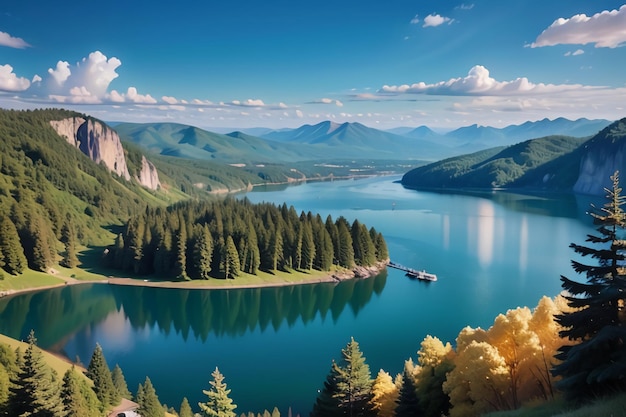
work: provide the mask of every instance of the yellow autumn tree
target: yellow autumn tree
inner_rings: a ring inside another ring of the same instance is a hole
[[[446,393],[442,389],[442,385],[446,378],[447,373],[451,371],[454,367],[454,351],[449,343],[444,344],[441,340],[435,337],[429,335],[422,341],[418,356],[418,362],[420,367],[417,379],[417,391],[423,417],[437,417],[448,414],[450,406],[450,402]]]
[[[399,393],[399,387],[394,382],[390,374],[381,369],[373,382],[372,391],[373,396],[371,402],[378,417],[394,417],[394,413]]]
[[[477,416],[489,411],[507,409],[506,393],[510,384],[508,371],[505,360],[499,353],[497,349],[487,342],[471,341],[465,348],[457,353],[454,369],[448,373],[447,379],[443,384],[443,390],[449,395],[451,407],[449,417],[466,417]]]

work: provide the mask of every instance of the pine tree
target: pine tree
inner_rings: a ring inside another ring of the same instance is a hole
[[[78,260],[76,246],[76,237],[75,228],[72,220],[69,217],[64,223],[61,232],[61,241],[64,245],[65,250],[61,261],[61,265],[69,268],[73,268],[77,266],[79,262]]]
[[[350,231],[350,227],[345,218],[341,217],[337,220],[338,240],[337,261],[340,266],[347,268],[352,268],[355,264],[355,257],[353,243]]]
[[[27,262],[19,237],[16,227],[9,217],[3,215],[0,219],[0,252],[4,265],[1,267],[10,274],[21,274],[27,266]]]
[[[96,397],[94,392],[90,388],[85,381],[81,379],[73,367],[64,373],[63,382],[60,395],[63,408],[63,417],[94,417],[102,414],[100,411],[101,404]]]
[[[338,365],[339,369],[338,376],[337,387],[339,391],[339,406],[347,411],[347,415],[352,416],[368,416],[373,415],[373,411],[371,403],[372,394],[371,390],[373,382],[371,378],[370,370],[365,358],[360,350],[357,342],[352,338],[348,344],[342,351],[342,362]]]
[[[237,249],[231,236],[229,235],[226,240],[225,250],[224,265],[225,279],[233,279],[240,275],[240,268],[239,257]]]
[[[210,277],[212,257],[212,238],[207,225],[205,224],[202,229],[198,238],[198,240],[194,248],[194,264],[200,279],[209,279]]]
[[[139,384],[136,401],[138,404],[138,413],[143,417],[164,417],[165,413],[163,407],[159,401],[158,397],[150,379],[147,376],[143,385]]]
[[[330,371],[326,378],[323,389],[320,390],[312,410],[310,417],[329,417],[342,416],[343,414],[339,406],[339,401],[338,397],[339,391],[337,386],[338,376],[338,368],[334,360],[333,360]]]
[[[58,394],[59,386],[55,379],[53,371],[46,365],[41,352],[36,345],[36,339],[32,330],[28,337],[28,347],[25,352],[24,357],[19,360],[19,370],[12,380],[8,405],[9,415],[13,416],[58,417],[61,413],[61,402]]]
[[[302,269],[311,270],[313,267],[313,263],[315,256],[316,251],[314,239],[313,238],[313,234],[310,222],[306,221],[302,226],[302,236],[301,259],[301,265]]]
[[[111,375],[113,384],[118,394],[122,398],[131,399],[132,395],[129,390],[125,378],[121,369],[117,363],[111,373]]]
[[[176,250],[176,258],[174,268],[174,274],[178,280],[188,280],[189,278],[187,274],[187,259],[186,255],[187,247],[187,239],[186,228],[183,224],[178,231]]]
[[[313,410],[312,416],[361,416],[375,416],[372,401],[373,396],[372,389],[372,381],[369,368],[357,342],[352,337],[351,340],[342,351],[342,359],[340,363],[333,362],[323,390],[319,395]]]
[[[577,253],[597,260],[597,264],[589,265],[572,260],[572,265],[575,272],[586,276],[587,283],[580,283],[561,276],[562,286],[569,296],[565,296],[573,310],[556,316],[557,322],[565,328],[559,334],[578,344],[562,346],[555,357],[563,362],[553,368],[553,375],[563,377],[556,385],[565,392],[567,398],[579,400],[596,398],[609,393],[626,390],[626,350],[623,345],[626,338],[626,295],[626,240],[622,240],[626,226],[626,216],[622,208],[625,199],[621,194],[618,171],[612,177],[612,189],[605,189],[608,201],[603,208],[590,213],[598,226],[596,235],[588,235],[586,241],[596,245],[596,248],[571,243],[570,247]]]
[[[187,398],[185,396],[182,401],[178,415],[180,416],[178,417],[194,417],[194,415],[190,405]]]
[[[417,395],[415,383],[413,376],[410,371],[408,366],[405,365],[399,396],[397,400],[397,406],[395,412],[395,417],[412,417],[420,415],[420,407]]]
[[[86,375],[95,383],[93,388],[97,397],[105,407],[118,404],[121,398],[116,389],[113,383],[111,372],[106,362],[101,346],[97,343],[89,364]]]
[[[218,368],[216,367],[215,371],[211,374],[214,379],[208,383],[212,386],[209,390],[203,390],[203,393],[208,396],[208,401],[204,403],[200,401],[199,405],[201,412],[201,416],[206,417],[234,417],[237,415],[233,410],[237,407],[229,397],[231,390],[227,389],[227,386],[224,382],[224,376],[220,373]]]

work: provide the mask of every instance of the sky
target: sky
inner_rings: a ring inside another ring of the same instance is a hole
[[[626,5],[623,0],[521,0],[517,1],[379,0],[138,0],[78,1],[8,0],[0,2],[0,108],[22,109],[60,107],[79,111],[106,121],[151,122],[175,122],[207,128],[291,128],[323,121],[356,122],[380,129],[423,126],[444,130],[475,124],[498,127],[560,117],[616,120],[626,116]]]

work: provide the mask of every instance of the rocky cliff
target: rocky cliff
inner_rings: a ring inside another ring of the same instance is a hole
[[[142,154],[141,169],[137,178],[136,177],[137,181],[145,187],[153,190],[157,190],[161,186],[157,170],[153,163],[148,160]]]
[[[95,120],[78,117],[74,117],[50,122],[52,126],[60,136],[65,137],[67,142],[79,149],[97,163],[103,162],[109,170],[130,181],[130,176],[123,148],[118,133],[106,125]],[[143,186],[156,191],[161,185],[156,167],[142,155],[141,167],[135,179]]]
[[[580,169],[578,178],[573,188],[574,192],[579,193],[597,195],[605,195],[604,188],[611,188],[611,182],[610,178],[616,170],[621,172],[621,183],[625,185],[626,175],[626,118],[612,124],[600,132],[586,143],[582,145],[583,149],[580,165]]]
[[[131,180],[120,139],[116,132],[104,124],[91,119],[85,119],[77,117],[56,121],[51,121],[50,123],[60,136],[65,137],[68,142],[79,149],[91,159],[97,163],[103,163],[111,171],[127,180]]]

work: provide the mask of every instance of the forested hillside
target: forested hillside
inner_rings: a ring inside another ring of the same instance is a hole
[[[133,214],[151,204],[166,205],[171,197],[179,199],[180,195],[151,192],[131,181],[127,181],[111,173],[102,165],[96,164],[78,150],[69,144],[54,131],[48,122],[74,116],[75,113],[55,109],[32,111],[0,111],[0,261],[3,269],[11,274],[20,273],[27,267],[43,271],[58,261],[57,254],[63,252],[65,256],[61,263],[75,266],[77,244],[101,244],[110,240],[112,236],[101,227],[113,224],[120,224]]]
[[[515,184],[522,184],[524,177],[540,170],[548,164],[560,158],[559,162],[563,164],[567,155],[571,155],[586,139],[563,136],[550,136],[544,138],[534,139],[507,147],[498,147],[458,157],[448,159],[411,170],[403,176],[402,183],[407,188],[490,188],[509,187]],[[577,166],[575,172],[562,170],[560,166],[551,165],[554,169],[549,179],[554,180],[555,176],[565,175],[573,180],[570,185],[570,191],[577,176]],[[538,187],[546,186],[541,178],[540,182],[534,185]]]

